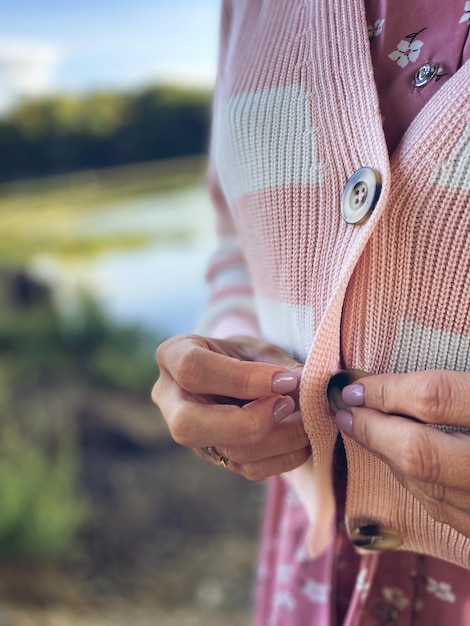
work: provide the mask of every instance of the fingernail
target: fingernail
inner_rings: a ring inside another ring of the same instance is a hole
[[[349,406],[356,407],[363,406],[365,402],[364,393],[364,386],[361,384],[351,384],[344,387],[342,391],[342,398],[345,403]]]
[[[295,409],[295,402],[291,397],[287,396],[287,397],[279,399],[275,404],[273,408],[274,418],[276,423],[281,421],[293,413]]]
[[[272,379],[272,390],[274,393],[285,394],[289,393],[295,390],[298,384],[298,380],[297,376],[287,372],[281,372],[275,374]]]
[[[335,415],[335,421],[340,431],[349,436],[353,436],[353,417],[351,412],[344,410],[339,410]]]

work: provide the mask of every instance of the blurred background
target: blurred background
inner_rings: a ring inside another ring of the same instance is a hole
[[[153,352],[160,341],[171,334],[192,332],[205,302],[204,268],[214,245],[213,214],[204,184],[211,103],[218,44],[219,0],[83,0],[79,2],[19,0],[15,3],[0,0],[0,626],[175,626],[248,625],[262,490],[196,459],[192,453],[175,446],[149,397],[157,372]]]

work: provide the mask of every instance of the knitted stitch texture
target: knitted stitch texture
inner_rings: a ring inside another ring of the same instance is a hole
[[[467,250],[470,227],[470,67],[468,61],[439,91],[412,121],[392,159],[388,157],[370,56],[363,0],[273,1],[238,0],[224,3],[220,68],[215,100],[210,184],[218,212],[219,246],[208,274],[213,290],[206,325],[215,334],[224,320],[239,315],[240,325],[289,350],[305,363],[300,400],[304,424],[312,445],[314,468],[310,494],[302,493],[318,533],[331,522],[332,511],[320,510],[332,493],[329,477],[338,432],[327,405],[326,386],[331,375],[341,367],[362,369],[373,373],[402,372],[434,368],[470,371],[470,255]],[[353,441],[345,437],[348,467],[347,528],[376,522],[399,529],[405,539],[401,549],[433,555],[468,568],[470,564],[470,537],[436,520],[393,476],[388,466]],[[381,172],[382,189],[378,204],[365,225],[346,225],[340,213],[342,191],[350,175],[365,165]]]

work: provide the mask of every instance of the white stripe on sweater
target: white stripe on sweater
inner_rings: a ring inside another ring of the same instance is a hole
[[[409,320],[400,320],[397,333],[397,338],[390,363],[391,371],[403,373],[412,371],[428,369],[440,369],[462,371],[470,371],[470,336],[438,330]]]
[[[305,362],[311,345],[313,341],[314,330],[316,326],[312,307],[281,302],[266,297],[256,296],[256,302],[258,315],[263,336],[266,340],[280,346],[298,358],[301,362]]]
[[[315,184],[320,182],[320,168],[318,162],[315,132],[311,125],[309,103],[306,93],[301,85],[288,86],[233,96],[221,104],[217,113],[216,126],[216,134],[218,138],[216,145],[215,162],[224,193],[230,204],[241,196],[270,188],[292,184]]]
[[[431,181],[439,186],[443,186],[460,189],[464,191],[470,191],[470,123],[466,128],[460,139],[451,152],[447,160],[435,168],[431,177]]]

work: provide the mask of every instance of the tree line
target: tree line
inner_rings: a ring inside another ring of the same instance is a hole
[[[83,96],[63,95],[40,100],[23,102],[6,117],[0,120],[0,182],[66,173],[89,168],[94,169],[154,160],[201,154],[206,152],[209,131],[211,92],[168,86],[153,86],[137,92],[123,94],[108,92],[94,93]]]

